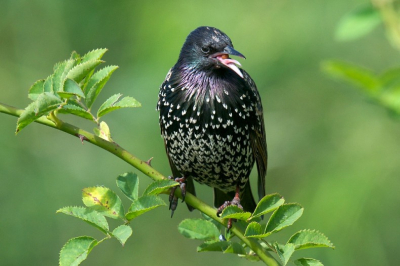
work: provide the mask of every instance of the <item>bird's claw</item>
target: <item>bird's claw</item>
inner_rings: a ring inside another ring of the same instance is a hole
[[[225,201],[223,205],[220,206],[217,210],[217,216],[220,217],[224,209],[229,206],[236,206],[243,210],[243,208],[241,204],[240,203],[240,198],[235,196],[232,201]],[[228,220],[227,227],[228,231],[232,228],[233,222],[236,222],[236,219],[230,218]]]
[[[229,206],[236,206],[243,210],[243,208],[241,204],[240,205],[240,201],[239,199],[235,197],[232,201],[225,201],[223,205],[220,206],[217,210],[217,216],[220,217],[224,209]]]
[[[178,203],[178,197],[174,195],[177,188],[177,186],[175,186],[171,188],[171,189],[169,197],[169,201],[170,203],[169,208],[171,211],[171,216],[172,218],[173,214],[177,207]],[[186,182],[186,177],[176,178],[169,176],[168,178],[175,181],[179,183],[180,189],[181,187],[182,202],[184,202],[186,195],[186,185],[185,180]]]

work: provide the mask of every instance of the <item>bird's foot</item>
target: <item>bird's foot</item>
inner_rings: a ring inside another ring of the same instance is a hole
[[[237,186],[235,195],[232,201],[225,201],[223,205],[220,206],[217,210],[217,216],[220,217],[224,209],[228,207],[229,206],[236,206],[243,210],[243,208],[241,204],[240,203],[240,199],[239,195],[240,191],[240,187],[238,186]],[[233,222],[236,222],[236,219],[229,218],[228,221],[227,225],[228,231],[231,229]]]
[[[169,197],[169,201],[170,203],[169,208],[171,211],[171,216],[172,218],[173,214],[177,207],[178,203],[178,198],[179,197],[175,196],[175,192],[178,186],[175,186],[171,188],[171,191]],[[182,202],[184,202],[186,194],[186,185],[185,180],[186,182],[186,177],[176,178],[169,176],[168,178],[177,182],[178,182],[181,189],[182,197]]]
[[[223,205],[220,206],[217,210],[217,216],[220,217],[224,209],[229,206],[236,206],[243,210],[243,208],[241,204],[240,205],[240,200],[239,198],[235,196],[235,198],[231,201],[225,201]]]
[[[217,216],[220,217],[224,209],[229,206],[236,206],[243,210],[243,208],[240,203],[240,199],[235,197],[232,201],[227,201],[217,209]],[[232,228],[233,222],[236,222],[236,219],[230,218],[228,220],[227,227],[228,231]]]

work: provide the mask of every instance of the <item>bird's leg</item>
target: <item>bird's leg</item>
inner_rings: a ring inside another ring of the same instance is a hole
[[[219,217],[224,209],[229,206],[235,205],[236,206],[243,210],[243,208],[240,203],[240,188],[237,184],[236,191],[234,198],[233,197],[232,201],[225,201],[224,204],[219,207],[217,211],[217,216]]]
[[[175,192],[177,188],[177,186],[175,186],[171,188],[171,191],[169,196],[169,200],[170,204],[169,208],[171,211],[171,216],[172,218],[173,214],[177,207],[178,203],[178,199],[175,195]],[[186,194],[186,185],[185,180],[186,182],[186,177],[176,178],[169,176],[168,178],[175,181],[179,183],[181,189],[182,197],[182,202],[184,202]]]
[[[231,206],[233,205],[238,207],[243,210],[243,208],[240,203],[240,187],[241,186],[237,185],[235,195],[232,201],[225,201],[224,204],[220,206],[217,210],[217,215],[219,218],[222,212],[226,207]],[[228,224],[227,225],[229,231],[232,226],[232,223],[237,220],[235,219],[229,218],[228,220]]]

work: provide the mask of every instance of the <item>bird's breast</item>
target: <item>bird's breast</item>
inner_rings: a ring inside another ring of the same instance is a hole
[[[160,91],[158,107],[160,114],[160,123],[168,154],[179,171],[184,174],[193,176],[196,181],[227,191],[234,190],[238,179],[244,186],[246,182],[254,163],[254,159],[250,139],[250,133],[256,125],[255,103],[253,92],[244,86],[227,84],[214,82],[201,83],[196,86],[186,86],[170,84],[166,82]]]

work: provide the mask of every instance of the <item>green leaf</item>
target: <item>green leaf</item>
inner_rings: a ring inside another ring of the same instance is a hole
[[[58,108],[62,102],[62,100],[54,95],[53,93],[45,92],[41,94],[40,94],[35,102],[36,102],[35,111],[35,115],[39,117],[43,115],[48,114],[49,112],[54,110]]]
[[[114,141],[112,140],[110,130],[106,122],[102,121],[103,122],[100,122],[99,128],[94,128],[94,133],[99,137],[110,142]]]
[[[251,219],[258,217],[259,217],[270,212],[274,210],[280,206],[285,202],[284,198],[278,194],[272,194],[264,196],[257,205],[255,210],[252,215]]]
[[[87,107],[90,108],[100,93],[102,89],[109,79],[114,71],[119,67],[117,66],[108,66],[98,71],[89,79],[87,84],[85,88],[86,102]]]
[[[126,225],[121,225],[119,226],[113,230],[112,234],[124,247],[124,245],[127,240],[132,234],[132,230],[130,226]]]
[[[29,98],[34,101],[37,99],[40,94],[44,92],[44,88],[43,88],[45,80],[43,79],[41,80],[39,80],[34,83],[29,90],[28,95]]]
[[[129,172],[118,176],[117,179],[117,185],[126,196],[133,201],[137,199],[138,198],[139,180],[139,179],[135,173]]]
[[[224,219],[228,219],[231,218],[241,220],[247,220],[251,215],[251,213],[249,212],[245,212],[237,206],[233,205],[226,207],[222,212],[220,217]]]
[[[244,250],[243,246],[236,242],[232,242],[229,246],[229,247],[224,250],[224,253],[228,253],[239,254],[245,255],[246,253],[245,248]]]
[[[271,216],[267,224],[265,231],[266,234],[270,234],[282,230],[282,229],[291,225],[298,219],[300,218],[303,212],[304,208],[300,205],[296,203],[291,203],[289,204],[285,204],[281,206],[276,210],[274,212]]]
[[[64,83],[62,91],[58,91],[57,93],[60,97],[68,99],[69,98],[73,96],[81,97],[84,98],[85,96],[82,91],[79,85],[74,80],[67,78]]]
[[[144,195],[157,195],[170,188],[179,185],[179,183],[173,180],[164,179],[162,180],[158,180],[151,183],[146,189],[143,194]]]
[[[17,121],[17,125],[16,132],[17,133],[29,124],[39,118],[35,115],[36,103],[37,102],[32,102],[27,106],[21,114]]]
[[[208,241],[210,242],[206,242],[197,247],[197,252],[213,251],[217,251],[222,252],[226,250],[229,246],[230,245],[229,242],[225,241]]]
[[[57,209],[57,213],[62,213],[76,217],[86,222],[102,231],[102,232],[106,234],[109,233],[109,228],[108,223],[105,217],[96,211],[91,209],[88,209],[84,207],[65,207],[58,210]]]
[[[70,59],[59,63],[55,65],[55,73],[54,71],[52,82],[53,80],[53,88],[54,92],[57,92],[62,91],[63,87],[63,83],[65,79],[67,74],[74,66],[77,61],[72,59]]]
[[[145,195],[133,201],[133,202],[129,210],[126,214],[126,219],[131,220],[151,210],[160,206],[166,205],[164,201],[159,197],[154,195]]]
[[[48,76],[44,82],[43,89],[44,93],[45,92],[53,93],[54,92],[53,88],[53,84],[52,77],[53,79],[53,74],[49,76]]]
[[[285,266],[289,260],[295,250],[295,248],[294,244],[289,243],[285,245],[280,245],[277,243],[275,243],[273,244],[278,255],[283,264],[283,266]]]
[[[297,250],[310,248],[317,247],[324,247],[335,248],[333,245],[325,235],[315,230],[302,230],[291,236],[287,243],[291,243],[295,245],[295,249]]]
[[[378,10],[370,4],[367,6],[362,8],[354,11],[348,14],[341,19],[335,33],[335,38],[340,41],[348,41],[356,39],[361,37],[367,34],[373,30],[378,25],[382,22],[382,18]]]
[[[179,224],[178,229],[181,234],[186,237],[191,239],[210,240],[218,240],[220,233],[218,229],[214,224],[209,221],[201,219],[185,219]]]
[[[309,258],[301,258],[299,259],[294,261],[295,265],[300,266],[323,266],[323,264],[319,261],[315,259]]]
[[[21,114],[17,122],[17,126],[16,133],[17,133],[22,129],[28,125],[41,117],[41,116],[46,115],[51,111],[57,109],[62,102],[62,101],[51,93],[45,92],[37,97],[36,101],[28,105]]]
[[[124,209],[121,201],[119,197],[111,190],[105,187],[90,187],[83,189],[82,195],[83,197],[83,202],[86,206],[91,208],[108,217],[116,219],[119,218],[124,219]]]
[[[108,49],[97,49],[89,52],[83,56],[81,62],[86,62],[92,60],[100,60],[104,54],[107,50]],[[86,89],[89,81],[95,70],[96,69],[92,69],[85,77],[85,78],[82,83],[82,88],[85,93],[88,90]],[[88,107],[90,108],[89,105]]]
[[[141,105],[140,103],[133,98],[128,96],[123,98],[119,102],[119,98],[123,95],[121,94],[115,94],[105,101],[100,107],[97,113],[98,118],[99,117],[103,116],[108,113],[121,108],[134,107],[140,107]]]
[[[100,60],[105,53],[109,49],[96,49],[87,53],[81,58],[81,62],[86,62],[92,60]]]
[[[87,258],[88,255],[94,247],[98,244],[97,240],[91,237],[85,236],[73,238],[68,241],[63,247],[60,252],[59,265],[62,266],[74,266],[78,265]]]
[[[68,114],[72,114],[89,120],[94,121],[94,119],[92,115],[78,103],[75,101],[71,99],[70,98],[65,106],[64,104],[60,110],[59,108],[59,113]]]
[[[380,88],[380,83],[378,77],[371,71],[365,68],[349,63],[337,61],[325,61],[322,65],[322,70],[328,74],[332,77],[349,83],[357,86],[361,88],[369,94],[373,94],[377,92]]]
[[[213,223],[218,229],[219,230],[221,231],[226,229],[226,227],[217,221],[207,215],[203,213],[201,213],[202,218]],[[225,236],[226,237],[228,238],[231,234],[231,233],[232,232],[228,231]]]
[[[83,62],[73,67],[68,73],[66,77],[75,81],[78,83],[82,81],[93,69],[101,63],[105,62],[104,61],[98,60],[88,60],[90,61]]]
[[[251,222],[247,227],[244,236],[249,237],[259,238],[263,238],[263,230],[262,225],[256,222]]]
[[[260,261],[259,255],[258,257],[257,254],[253,252],[249,252],[251,253],[249,254],[244,255],[238,254],[239,257],[244,258],[248,260],[253,262],[257,262]]]

